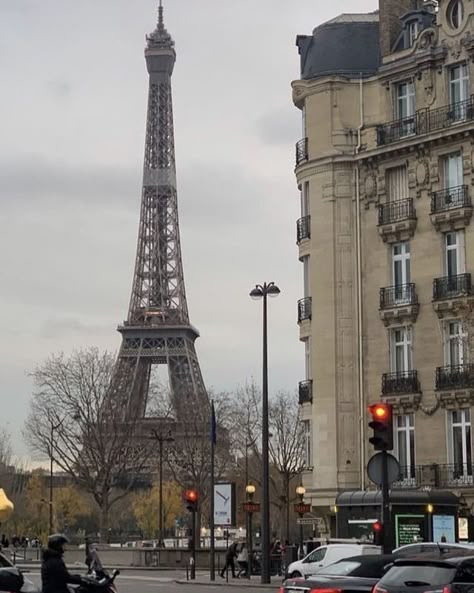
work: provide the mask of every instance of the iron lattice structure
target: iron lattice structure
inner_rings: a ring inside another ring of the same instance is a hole
[[[178,214],[171,79],[176,57],[173,39],[164,27],[163,9],[160,1],[157,27],[147,38],[145,56],[149,78],[149,88],[141,207],[134,277],[127,319],[118,329],[123,337],[111,386],[112,401],[124,409],[145,416],[150,386],[150,378],[153,364],[167,365],[172,402],[177,419],[186,417],[186,412],[209,404],[194,343],[200,333],[190,324],[186,298],[181,252]]]

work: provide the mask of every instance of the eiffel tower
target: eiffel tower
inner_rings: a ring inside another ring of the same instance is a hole
[[[178,216],[171,78],[176,58],[173,39],[164,26],[162,1],[160,0],[157,27],[146,39],[145,57],[149,78],[149,88],[141,206],[134,276],[127,320],[117,328],[123,337],[113,376],[110,394],[114,403],[123,409],[124,413],[145,418],[150,388],[150,380],[154,365],[167,365],[171,399],[176,420],[184,419],[188,414],[210,406],[194,344],[199,332],[190,324],[184,282]]]

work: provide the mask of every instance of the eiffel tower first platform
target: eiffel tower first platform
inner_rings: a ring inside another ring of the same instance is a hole
[[[164,26],[162,4],[160,0],[157,28],[146,38],[145,58],[149,77],[149,87],[141,207],[133,284],[127,319],[118,329],[123,337],[111,384],[110,394],[115,404],[123,407],[124,413],[145,418],[153,366],[167,364],[172,405],[177,421],[200,409],[208,409],[209,403],[194,343],[200,333],[190,324],[186,297],[181,252],[177,196],[171,78],[176,58],[173,39]]]

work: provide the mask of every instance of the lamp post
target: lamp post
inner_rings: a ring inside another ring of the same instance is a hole
[[[64,416],[62,419],[57,421],[56,424],[51,420],[50,441],[50,465],[49,488],[49,533],[52,534],[54,525],[53,504],[53,493],[54,471],[54,433],[57,429],[61,427],[67,416]],[[77,419],[77,415],[72,417],[76,420]]]
[[[250,578],[252,574],[253,562],[253,549],[252,526],[252,520],[253,510],[251,506],[252,505],[248,505],[247,518],[247,541],[248,563],[248,578]],[[247,502],[252,504],[255,491],[255,486],[251,484],[247,484],[246,487]]]
[[[262,561],[261,584],[270,584],[270,508],[269,485],[269,429],[268,406],[268,365],[267,320],[267,296],[278,296],[280,289],[272,282],[261,285],[257,285],[251,290],[250,295],[253,299],[258,299],[263,298],[263,355],[262,400],[262,511],[261,516],[262,546]]]
[[[306,490],[304,486],[300,485],[296,489],[296,493],[300,500],[299,504],[295,504],[295,509],[298,513],[299,518],[302,519],[305,512],[306,512],[306,508],[303,501]],[[304,554],[303,524],[300,521],[299,528],[299,558],[303,558]]]
[[[152,432],[153,439],[157,441],[159,445],[159,534],[158,545],[163,547],[163,527],[164,519],[163,490],[163,444],[173,442],[174,440],[170,430],[166,433],[160,433],[154,429]]]

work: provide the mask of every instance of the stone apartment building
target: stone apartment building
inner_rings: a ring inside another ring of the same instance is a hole
[[[296,145],[296,178],[301,194],[301,217],[297,222],[297,242],[304,278],[302,299],[297,303],[300,338],[304,344],[306,373],[299,386],[299,399],[306,435],[308,469],[303,477],[307,497],[316,512],[330,518],[337,492],[371,488],[365,469],[373,450],[369,444],[367,404],[382,400],[394,404],[394,452],[403,468],[399,488],[440,488],[462,494],[467,509],[474,509],[474,466],[472,458],[472,425],[474,421],[474,361],[469,346],[474,327],[472,274],[474,270],[474,233],[472,217],[474,121],[474,0],[379,0],[379,10],[368,14],[343,14],[296,39],[301,61],[300,79],[292,83],[294,104],[302,111],[303,137]]]

